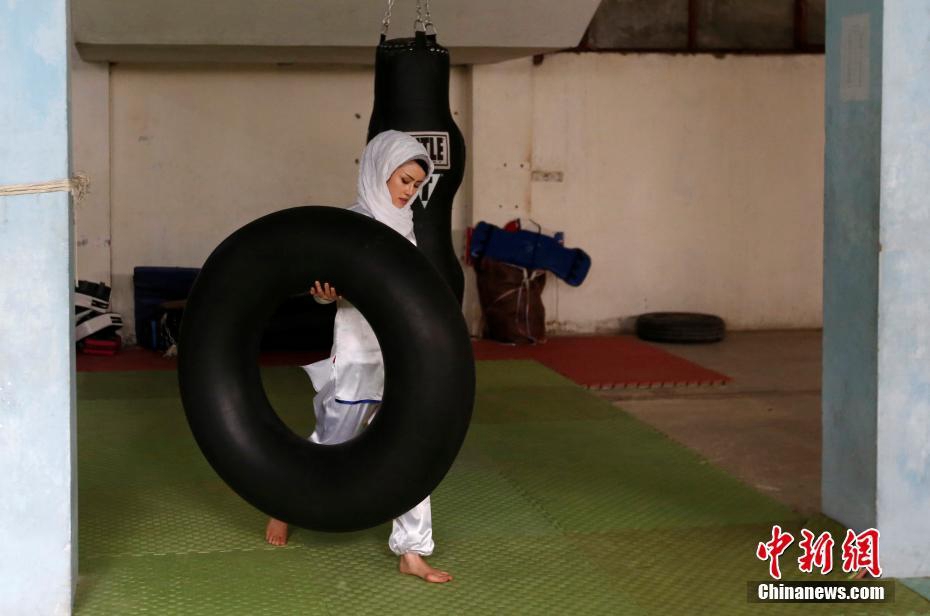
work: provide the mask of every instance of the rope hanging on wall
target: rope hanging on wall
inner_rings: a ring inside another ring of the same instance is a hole
[[[85,174],[77,173],[72,178],[67,179],[35,183],[0,185],[0,197],[33,194],[40,194],[56,192],[70,192],[76,201],[80,201],[87,194],[90,184],[89,179]]]

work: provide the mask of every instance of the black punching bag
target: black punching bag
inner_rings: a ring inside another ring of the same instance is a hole
[[[428,186],[424,186],[418,199],[413,204],[415,231],[418,246],[448,284],[461,304],[464,290],[464,274],[453,249],[451,233],[451,215],[453,198],[463,178],[465,163],[464,137],[452,118],[449,105],[450,60],[448,50],[437,43],[435,36],[418,31],[415,38],[381,40],[376,52],[374,105],[369,125],[368,140],[383,131],[393,129],[411,134],[425,146],[434,163],[435,171]]]

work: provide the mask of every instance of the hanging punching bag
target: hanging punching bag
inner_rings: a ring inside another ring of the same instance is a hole
[[[465,162],[464,137],[452,118],[449,105],[450,60],[448,50],[437,43],[435,35],[417,31],[414,38],[388,39],[383,35],[376,52],[374,102],[368,133],[368,141],[380,132],[391,129],[409,133],[422,143],[434,162],[435,171],[428,186],[424,186],[413,205],[415,232],[418,246],[449,286],[461,305],[464,288],[464,274],[452,246],[451,219],[453,198],[463,178]]]

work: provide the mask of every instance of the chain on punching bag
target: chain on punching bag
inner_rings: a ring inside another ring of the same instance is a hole
[[[417,6],[417,26],[414,38],[387,39],[386,35],[394,2],[390,0],[383,24],[381,39],[376,52],[374,103],[368,131],[368,141],[382,131],[392,129],[409,133],[424,145],[435,165],[435,173],[413,205],[415,232],[418,246],[446,281],[461,304],[464,290],[464,273],[453,249],[451,233],[451,215],[453,198],[463,178],[465,163],[465,147],[463,137],[451,114],[449,103],[450,60],[448,50],[438,44],[427,4],[425,19],[418,1]]]

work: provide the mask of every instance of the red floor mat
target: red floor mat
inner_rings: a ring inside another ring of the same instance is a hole
[[[580,385],[595,388],[630,387],[653,387],[687,385],[721,385],[731,381],[730,377],[705,368],[630,336],[580,336],[576,337],[552,337],[547,343],[539,345],[508,345],[486,340],[474,340],[475,359],[523,359],[536,360]],[[177,365],[175,358],[162,358],[161,353],[137,347],[128,347],[112,357],[77,354],[77,370],[85,371],[175,370]],[[328,354],[322,352],[271,352],[262,354],[261,364],[266,366],[289,365],[304,365],[323,358]]]
[[[81,353],[77,353],[77,370],[89,372],[100,371],[134,371],[157,370],[175,370],[177,366],[177,358],[164,358],[160,352],[150,350],[139,347],[129,347],[120,351],[117,355],[108,357],[86,355]],[[265,366],[294,365],[305,365],[326,357],[328,352],[262,352],[260,363]]]
[[[702,367],[631,336],[578,336],[574,337],[551,337],[546,343],[538,345],[508,345],[486,340],[475,341],[475,359],[527,359],[536,360],[580,385],[592,388],[677,386],[684,385],[722,385],[732,380],[728,376]]]

